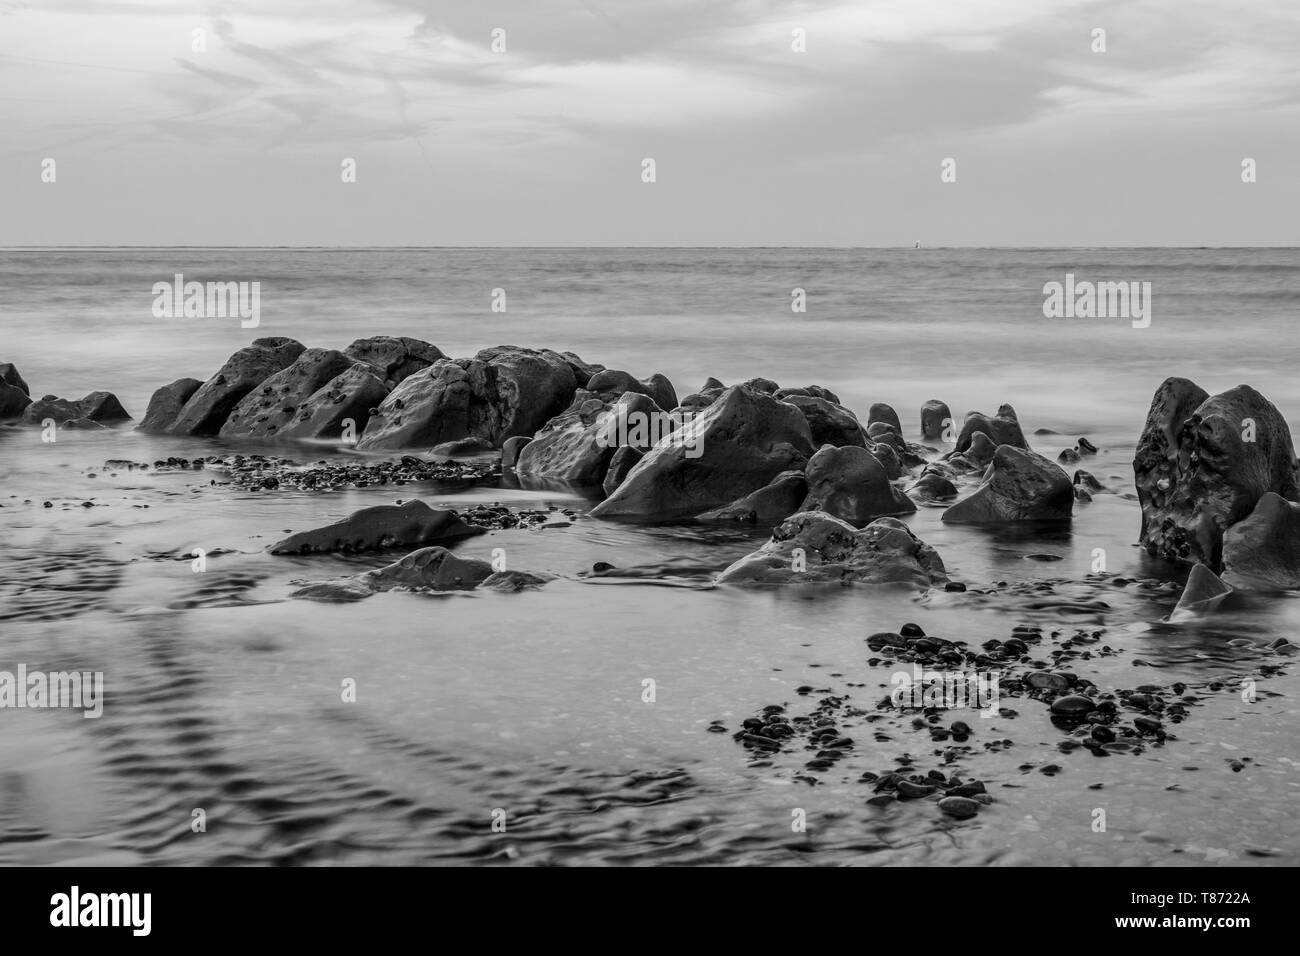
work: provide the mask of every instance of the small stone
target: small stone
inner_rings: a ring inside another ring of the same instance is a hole
[[[1089,698],[1079,695],[1067,695],[1056,699],[1051,706],[1051,710],[1054,714],[1067,716],[1082,717],[1094,709],[1094,702]]]
[[[977,815],[982,805],[976,800],[960,796],[947,796],[939,801],[939,808],[946,815],[959,819],[968,819]]]

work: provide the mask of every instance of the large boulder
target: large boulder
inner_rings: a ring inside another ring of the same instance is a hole
[[[376,593],[398,589],[444,591],[473,589],[493,576],[494,570],[491,564],[482,560],[461,558],[439,545],[418,550],[385,567],[335,580],[310,584],[294,592],[291,596],[326,602],[342,602],[360,600]]]
[[[234,353],[214,376],[209,379],[187,400],[178,417],[161,431],[181,435],[216,435],[231,412],[242,399],[268,378],[291,365],[305,350],[301,343],[287,337],[266,337],[257,339],[249,346]]]
[[[666,413],[647,394],[625,390],[612,404],[597,398],[582,398],[587,392],[581,392],[569,409],[549,422],[521,451],[515,465],[515,472],[522,476],[552,479],[580,484],[601,484],[615,451],[624,444],[645,452],[654,441],[634,439],[632,430],[639,424],[643,426],[639,437],[653,437],[671,433],[673,424]]]
[[[579,387],[572,364],[554,351],[502,346],[483,350],[470,359],[441,360],[409,376],[390,393],[371,418],[357,447],[365,449],[391,449],[433,445],[474,437],[497,449],[509,436],[532,435],[567,407]]]
[[[381,335],[355,340],[344,351],[343,355],[371,366],[377,376],[389,390],[415,372],[447,357],[440,349],[419,339]]]
[[[783,521],[763,547],[731,564],[717,579],[717,583],[746,584],[904,584],[925,588],[945,584],[948,579],[941,557],[897,519],[884,517],[859,530],[833,516],[820,512],[801,512]]]
[[[978,489],[971,495],[946,510],[940,519],[946,523],[964,523],[973,524],[1030,521],[1066,521],[1071,518],[1074,498],[1073,488],[1069,476],[1055,463],[1033,452],[1008,445],[1002,445],[997,448],[988,472]]]
[[[306,401],[333,379],[354,365],[355,360],[336,350],[312,348],[301,353],[291,365],[270,376],[242,399],[233,409],[218,432],[221,438],[281,438],[283,429],[296,419]]]
[[[700,522],[713,523],[737,522],[741,523],[776,524],[799,511],[808,491],[807,479],[803,471],[791,470],[780,474],[766,486],[724,507],[703,513],[695,519]]]
[[[972,411],[967,414],[955,446],[955,451],[963,452],[969,447],[974,435],[979,432],[986,434],[992,441],[995,446],[1008,445],[1027,450],[1028,445],[1019,424],[1015,410],[1008,404],[1003,404],[994,416]]]
[[[1300,590],[1300,504],[1288,501],[1272,491],[1263,494],[1249,516],[1228,528],[1223,537],[1222,553],[1223,581],[1234,588],[1245,590]]]
[[[1250,514],[1264,494],[1271,491],[1288,501],[1300,498],[1294,449],[1288,426],[1279,411],[1258,392],[1244,384],[1212,397],[1186,379],[1167,379],[1155,395],[1134,459],[1135,482],[1142,511],[1141,544],[1153,555],[1184,563],[1202,562],[1217,571],[1220,567],[1223,532]]]
[[[0,363],[0,382],[18,389],[30,397],[30,388],[13,364],[7,363]]]
[[[282,439],[307,440],[332,440],[343,437],[355,442],[363,432],[369,420],[371,411],[382,403],[389,393],[385,381],[380,379],[374,366],[363,362],[356,362],[301,402],[291,420],[278,431],[277,436]],[[351,435],[344,435],[349,419],[352,423]]]
[[[32,403],[28,393],[22,389],[5,381],[0,380],[0,421],[6,421],[21,418],[24,410]]]
[[[178,418],[184,405],[203,384],[200,380],[192,378],[181,378],[156,390],[150,400],[144,417],[136,430],[147,432],[162,432]]]
[[[903,431],[900,419],[897,413],[890,405],[883,403],[876,403],[870,406],[868,413],[868,429],[872,424],[881,423],[888,425],[897,434],[902,435]]]
[[[837,404],[815,396],[788,394],[781,399],[801,410],[808,422],[814,445],[818,447],[827,444],[838,446],[854,445],[866,447],[867,442],[865,433],[861,425],[850,411]]]
[[[307,554],[329,552],[361,552],[403,546],[423,545],[431,542],[451,540],[484,533],[483,529],[467,524],[454,511],[433,509],[417,498],[400,505],[380,505],[359,510],[347,518],[326,526],[289,535],[269,548],[271,554]]]
[[[40,424],[49,418],[60,425],[73,421],[111,424],[132,420],[113,393],[98,390],[77,401],[63,399],[48,395],[29,404],[23,411],[23,421],[33,424]]]
[[[908,496],[891,483],[886,469],[872,452],[857,446],[824,446],[812,457],[806,467],[808,493],[799,510],[806,512],[825,512],[856,527],[862,527],[878,517],[916,512],[916,506]]]
[[[674,433],[672,441],[663,441],[649,450],[612,494],[590,513],[595,517],[668,520],[692,517],[732,502],[765,485],[783,471],[802,468],[814,449],[806,419],[795,406],[748,388],[734,385]]]
[[[952,416],[948,406],[942,401],[936,399],[926,400],[921,407],[920,413],[922,437],[928,440],[938,440],[942,438],[947,423],[951,424]]]

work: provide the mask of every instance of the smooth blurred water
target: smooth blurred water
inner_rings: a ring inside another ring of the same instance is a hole
[[[458,508],[482,501],[585,509],[580,498],[508,488],[371,488],[321,494],[246,492],[211,484],[218,472],[102,471],[104,461],[264,450],[130,432],[66,432],[51,446],[34,429],[0,426],[0,667],[103,669],[111,692],[101,720],[61,711],[0,711],[0,861],[281,862],[1144,863],[1296,863],[1300,845],[1292,827],[1297,682],[1289,667],[1261,679],[1256,702],[1208,691],[1166,746],[1104,760],[1055,750],[1062,736],[1035,701],[1018,702],[1019,718],[975,723],[975,743],[1010,737],[1015,747],[963,757],[961,771],[985,780],[998,801],[970,823],[943,823],[929,803],[874,810],[856,777],[910,752],[926,770],[937,746],[899,722],[886,743],[858,733],[856,751],[814,788],[792,780],[802,759],[755,769],[729,735],[704,732],[714,718],[731,728],[766,703],[811,706],[793,690],[804,683],[848,694],[865,709],[885,694],[892,668],[868,667],[864,636],[917,620],[930,633],[978,644],[1026,621],[1052,628],[1103,627],[1118,656],[1071,665],[1106,689],[1180,680],[1196,687],[1258,674],[1268,640],[1295,635],[1300,608],[1290,596],[1255,597],[1198,626],[1153,629],[1178,595],[1088,584],[1110,607],[1082,617],[1024,599],[852,589],[830,594],[586,582],[578,575],[598,560],[626,566],[680,559],[720,568],[765,540],[765,532],[630,527],[580,518],[567,528],[503,531],[457,544],[459,553],[485,558],[502,546],[512,567],[560,575],[540,592],[378,596],[344,607],[286,600],[295,583],[378,566],[384,557],[271,558],[263,548],[286,532],[323,524],[363,506],[413,497]],[[913,440],[921,401],[941,397],[956,413],[1013,403],[1036,449],[1051,456],[1086,433],[1103,451],[1084,466],[1117,492],[1077,506],[1072,529],[1039,538],[943,525],[928,507],[907,520],[969,585],[1085,577],[1100,546],[1112,572],[1179,579],[1139,554],[1130,460],[1151,394],[1166,375],[1187,375],[1212,392],[1246,381],[1300,424],[1293,325],[1300,294],[1300,252],[1293,250],[505,250],[121,250],[0,253],[0,361],[15,362],[36,395],[112,390],[138,418],[154,387],[182,376],[209,377],[233,350],[264,334],[340,348],[359,336],[418,335],[456,356],[504,343],[563,349],[640,376],[662,370],[685,395],[711,374],[729,383],[760,374],[786,385],[825,384],[862,415],[873,401],[893,403]],[[262,326],[247,331],[232,319],[154,319],[151,286],[179,272],[188,280],[261,281]],[[1070,273],[1092,281],[1152,281],[1155,301],[1150,329],[1118,319],[1044,319],[1042,285]],[[204,574],[190,571],[192,548],[213,552]],[[809,832],[791,833],[791,808],[808,810]],[[808,290],[808,313],[791,313],[792,288]],[[490,312],[492,289],[506,289],[507,313]],[[206,810],[207,833],[190,832],[193,809]],[[1108,832],[1090,829],[1096,807],[1108,809]],[[346,678],[357,681],[357,703],[340,700]],[[491,831],[494,809],[506,810],[507,833]],[[642,702],[643,680],[656,681],[656,702]],[[1254,758],[1236,774],[1228,759]]]

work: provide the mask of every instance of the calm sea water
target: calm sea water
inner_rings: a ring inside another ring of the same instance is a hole
[[[345,608],[285,600],[294,585],[382,564],[379,558],[270,558],[262,549],[285,532],[322,524],[364,506],[419,496],[431,503],[585,507],[576,497],[514,489],[378,488],[327,493],[247,493],[211,484],[214,472],[161,475],[100,469],[105,460],[212,454],[230,445],[114,432],[66,432],[51,446],[27,428],[0,428],[0,668],[104,670],[110,691],[102,719],[64,711],[0,710],[0,862],[285,863],[1105,863],[1300,863],[1300,839],[1292,828],[1298,681],[1287,666],[1263,676],[1249,705],[1230,689],[1271,661],[1262,644],[1296,633],[1300,607],[1291,597],[1257,597],[1208,622],[1175,630],[1154,626],[1178,595],[1109,587],[1104,610],[1072,615],[1011,595],[983,600],[859,589],[827,594],[586,583],[576,575],[597,560],[625,566],[681,559],[720,567],[764,541],[764,532],[629,527],[580,518],[567,528],[493,533],[457,546],[474,557],[504,546],[512,567],[561,575],[543,590],[525,594],[381,595]],[[182,376],[205,378],[252,337],[283,334],[327,348],[379,333],[420,336],[456,356],[503,343],[570,350],[641,377],[662,370],[685,395],[711,375],[729,383],[760,374],[786,385],[825,384],[861,414],[876,400],[893,404],[912,433],[924,399],[943,398],[957,412],[1014,404],[1033,443],[1050,457],[1085,434],[1103,449],[1086,467],[1117,492],[1077,507],[1073,529],[1043,538],[943,527],[934,508],[908,520],[968,585],[1085,577],[1099,546],[1113,572],[1175,577],[1141,558],[1130,461],[1151,394],[1166,375],[1187,375],[1211,391],[1249,382],[1300,426],[1295,320],[1300,294],[1300,250],[438,250],[132,250],[0,252],[0,361],[15,362],[36,395],[112,390],[138,419],[154,387]],[[1166,746],[1104,760],[1057,751],[1062,735],[1033,701],[1016,718],[977,722],[975,742],[1011,738],[1015,746],[962,758],[961,773],[984,779],[998,801],[970,823],[942,823],[931,804],[868,808],[861,771],[890,769],[905,752],[926,770],[937,746],[900,722],[883,742],[860,731],[854,753],[816,787],[795,781],[803,756],[755,768],[729,736],[704,731],[714,718],[731,728],[769,702],[809,709],[793,689],[811,683],[869,707],[885,693],[891,669],[868,666],[864,636],[908,621],[940,636],[980,643],[1023,623],[1102,629],[1118,655],[1073,666],[1105,689],[1149,684],[1229,682],[1228,692],[1207,692]],[[151,286],[180,272],[189,280],[261,281],[261,327],[246,331],[234,320],[154,319]],[[1152,282],[1152,323],[1042,317],[1044,282],[1077,280]],[[187,556],[195,546],[211,551],[207,572],[192,574]],[[807,810],[808,832],[791,832],[791,809]],[[793,288],[807,290],[808,312],[791,313]],[[506,290],[507,312],[489,311],[496,288]],[[1091,829],[1096,807],[1107,809],[1107,832]],[[207,832],[191,831],[193,810],[205,811]],[[346,679],[357,682],[356,703],[340,699]],[[491,831],[495,810],[505,810],[506,833]],[[656,681],[655,703],[642,701],[644,680]]]

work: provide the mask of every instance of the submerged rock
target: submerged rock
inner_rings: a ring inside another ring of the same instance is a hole
[[[150,400],[144,417],[136,429],[145,432],[161,432],[170,426],[179,416],[185,404],[203,384],[200,380],[192,378],[181,378],[156,390]]]
[[[907,495],[891,484],[888,474],[877,457],[870,451],[856,446],[834,447],[826,446],[816,453],[807,464],[806,471],[808,494],[799,510],[806,512],[824,512],[860,528],[880,516],[913,513],[917,507]]]
[[[330,602],[356,601],[377,593],[396,589],[445,591],[452,590],[471,590],[492,577],[495,572],[489,562],[458,557],[443,547],[433,546],[412,552],[393,564],[374,570],[331,581],[309,584],[292,593],[291,597]]]
[[[970,445],[974,435],[979,432],[986,434],[995,446],[1008,445],[1023,449],[1028,447],[1014,409],[1009,404],[1003,404],[993,417],[974,411],[968,413],[956,442],[955,451],[964,452]]]
[[[932,399],[925,402],[921,407],[920,415],[922,436],[928,440],[937,440],[942,438],[945,428],[953,424],[951,411],[945,403],[936,399]]]
[[[1066,521],[1071,518],[1074,498],[1073,488],[1069,478],[1056,464],[1033,452],[1008,445],[998,446],[988,473],[983,482],[974,493],[945,511],[941,519],[947,523],[993,523],[1023,521]]]
[[[1169,619],[1173,622],[1183,621],[1214,610],[1231,594],[1233,589],[1225,583],[1205,564],[1198,564],[1193,567],[1181,596]]]
[[[89,427],[89,423],[109,424],[132,420],[113,393],[102,391],[96,391],[77,401],[63,399],[48,395],[27,405],[21,415],[25,422],[38,425],[49,419],[60,425],[75,422],[84,427]]]
[[[897,434],[901,436],[903,432],[901,422],[897,413],[890,405],[883,403],[875,403],[869,407],[867,424],[868,428],[872,425],[878,423],[886,424]]]
[[[24,411],[31,403],[29,395],[21,389],[4,381],[0,380],[0,421],[7,421],[21,418]]]
[[[14,364],[6,362],[0,364],[0,383],[16,388],[26,395],[30,396],[30,388],[19,372]]]
[[[1134,459],[1135,481],[1142,510],[1141,543],[1150,553],[1172,561],[1208,564],[1213,571],[1220,567],[1223,532],[1248,516],[1264,494],[1271,491],[1290,501],[1300,497],[1292,439],[1284,417],[1265,397],[1244,384],[1212,397],[1186,379],[1168,378],[1156,391]]]
[[[420,500],[412,500],[400,505],[384,505],[361,509],[347,518],[324,527],[293,534],[271,546],[269,551],[275,555],[332,552],[347,552],[375,550],[449,540],[483,533],[482,529],[464,523],[455,511],[433,509]]]
[[[741,386],[733,386],[681,428],[682,439],[662,442],[650,449],[609,497],[591,512],[594,517],[668,520],[691,517],[728,504],[764,486],[783,471],[803,467],[812,452],[811,434],[803,414],[790,404]]]
[[[1222,537],[1223,582],[1233,588],[1255,590],[1292,590],[1300,588],[1300,504],[1288,501],[1272,491],[1264,493],[1248,517],[1230,527]]]
[[[784,520],[764,547],[736,561],[719,575],[717,583],[807,584],[896,583],[928,588],[946,583],[947,576],[940,556],[895,518],[880,518],[861,530],[824,512],[802,512]]]

